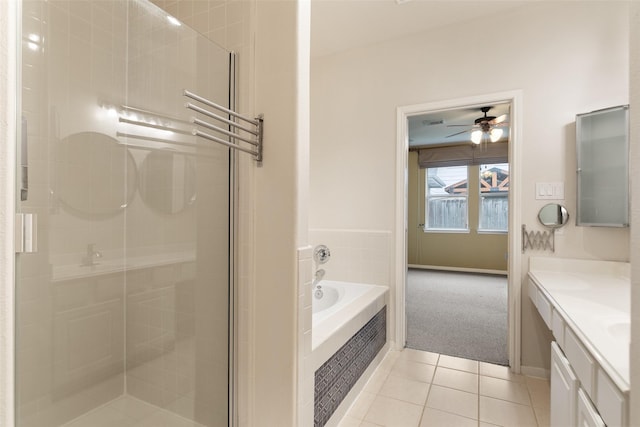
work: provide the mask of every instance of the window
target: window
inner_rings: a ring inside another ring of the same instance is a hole
[[[479,218],[478,231],[508,231],[508,202],[509,180],[509,166],[506,162],[499,164],[490,164],[480,165],[479,188],[480,195]]]
[[[426,201],[426,230],[459,230],[464,231],[468,230],[468,166],[454,166],[448,167],[427,168],[426,177],[427,194]]]

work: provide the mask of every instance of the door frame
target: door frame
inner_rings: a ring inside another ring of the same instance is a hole
[[[508,351],[509,365],[514,373],[520,373],[521,367],[521,262],[522,256],[521,247],[522,237],[520,231],[522,222],[521,199],[523,186],[521,181],[522,109],[522,90],[514,90],[475,96],[397,107],[396,181],[395,261],[395,346],[398,351],[405,347],[406,339],[406,324],[405,297],[407,258],[407,239],[408,227],[407,223],[408,201],[408,118],[412,116],[439,111],[503,103],[511,103],[509,160],[510,174],[508,245]]]

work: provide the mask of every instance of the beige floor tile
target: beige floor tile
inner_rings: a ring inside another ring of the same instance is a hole
[[[425,408],[420,425],[420,427],[477,427],[477,420],[472,419],[430,408]]]
[[[480,379],[480,395],[491,397],[525,405],[531,406],[531,402],[529,396],[529,392],[525,384],[491,377],[481,376]]]
[[[436,409],[474,419],[478,419],[478,395],[476,394],[434,385],[432,385],[426,404],[428,408]]]
[[[479,415],[481,421],[502,426],[537,427],[537,422],[532,407],[502,400],[492,398],[484,396],[480,396]]]
[[[109,404],[110,408],[121,413],[126,416],[135,420],[139,420],[157,411],[158,408],[139,399],[129,396],[125,396],[116,400]]]
[[[477,374],[478,372],[478,362],[476,361],[445,355],[440,355],[438,362],[438,366],[440,366],[452,369],[460,370]]]
[[[502,427],[497,425],[484,422],[480,422],[479,425],[479,427]]]
[[[436,365],[440,354],[423,351],[412,349],[406,348],[400,353],[400,357],[404,359],[427,364]]]
[[[393,367],[395,363],[401,356],[403,352],[396,351],[390,350],[377,368],[377,370],[389,372]]]
[[[398,359],[390,373],[393,375],[400,376],[406,378],[427,383],[431,382],[435,370],[435,366],[403,359]]]
[[[549,427],[550,425],[550,411],[549,407],[546,408],[534,407],[534,412],[539,427]]]
[[[376,396],[376,394],[362,391],[358,396],[347,412],[347,416],[361,420],[364,419],[365,416]]]
[[[548,379],[532,377],[526,377],[526,384],[529,390],[533,407],[547,408],[548,409],[550,405],[550,384]]]
[[[364,421],[384,426],[395,427],[418,427],[422,411],[421,406],[381,396],[377,396],[365,417]]]
[[[359,427],[381,427],[381,425],[379,424],[375,424],[367,421],[363,421],[360,425],[359,423]]]
[[[193,427],[197,425],[195,422],[187,420],[181,417],[174,415],[167,411],[162,411],[145,418],[134,425],[134,427]]]
[[[473,393],[478,393],[478,375],[468,372],[462,371],[441,367],[439,366],[436,370],[432,383],[442,386]]]
[[[385,370],[376,370],[372,375],[364,387],[363,391],[375,394],[377,394],[382,386],[386,380],[387,376],[389,375],[389,371]]]
[[[392,373],[388,377],[378,394],[384,396],[423,406],[426,400],[429,388],[429,384],[424,382],[412,380],[407,378],[397,376]]]
[[[361,419],[350,417],[349,415],[345,415],[338,424],[338,427],[358,427],[361,425],[362,421]]]
[[[525,383],[525,376],[513,373],[508,366],[504,366],[492,364],[491,363],[479,362],[479,374],[481,375],[493,377],[516,382],[521,383]]]
[[[129,427],[134,425],[137,421],[127,417],[111,409],[108,404],[94,410],[65,425],[67,427],[103,427],[118,426]]]

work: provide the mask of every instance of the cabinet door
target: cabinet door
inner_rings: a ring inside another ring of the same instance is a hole
[[[578,381],[569,364],[556,342],[552,342],[551,357],[550,422],[550,427],[567,427],[576,425],[576,412]]]
[[[578,391],[577,418],[577,425],[580,427],[606,427],[604,422],[596,410],[586,394],[581,388]]]
[[[577,115],[576,120],[577,174],[577,225],[623,227],[629,224],[628,124],[628,106],[621,106]]]

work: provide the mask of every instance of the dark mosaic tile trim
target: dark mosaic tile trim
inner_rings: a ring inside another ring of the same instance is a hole
[[[386,305],[345,344],[315,372],[314,409],[314,427],[323,427],[372,361],[386,343]]]

